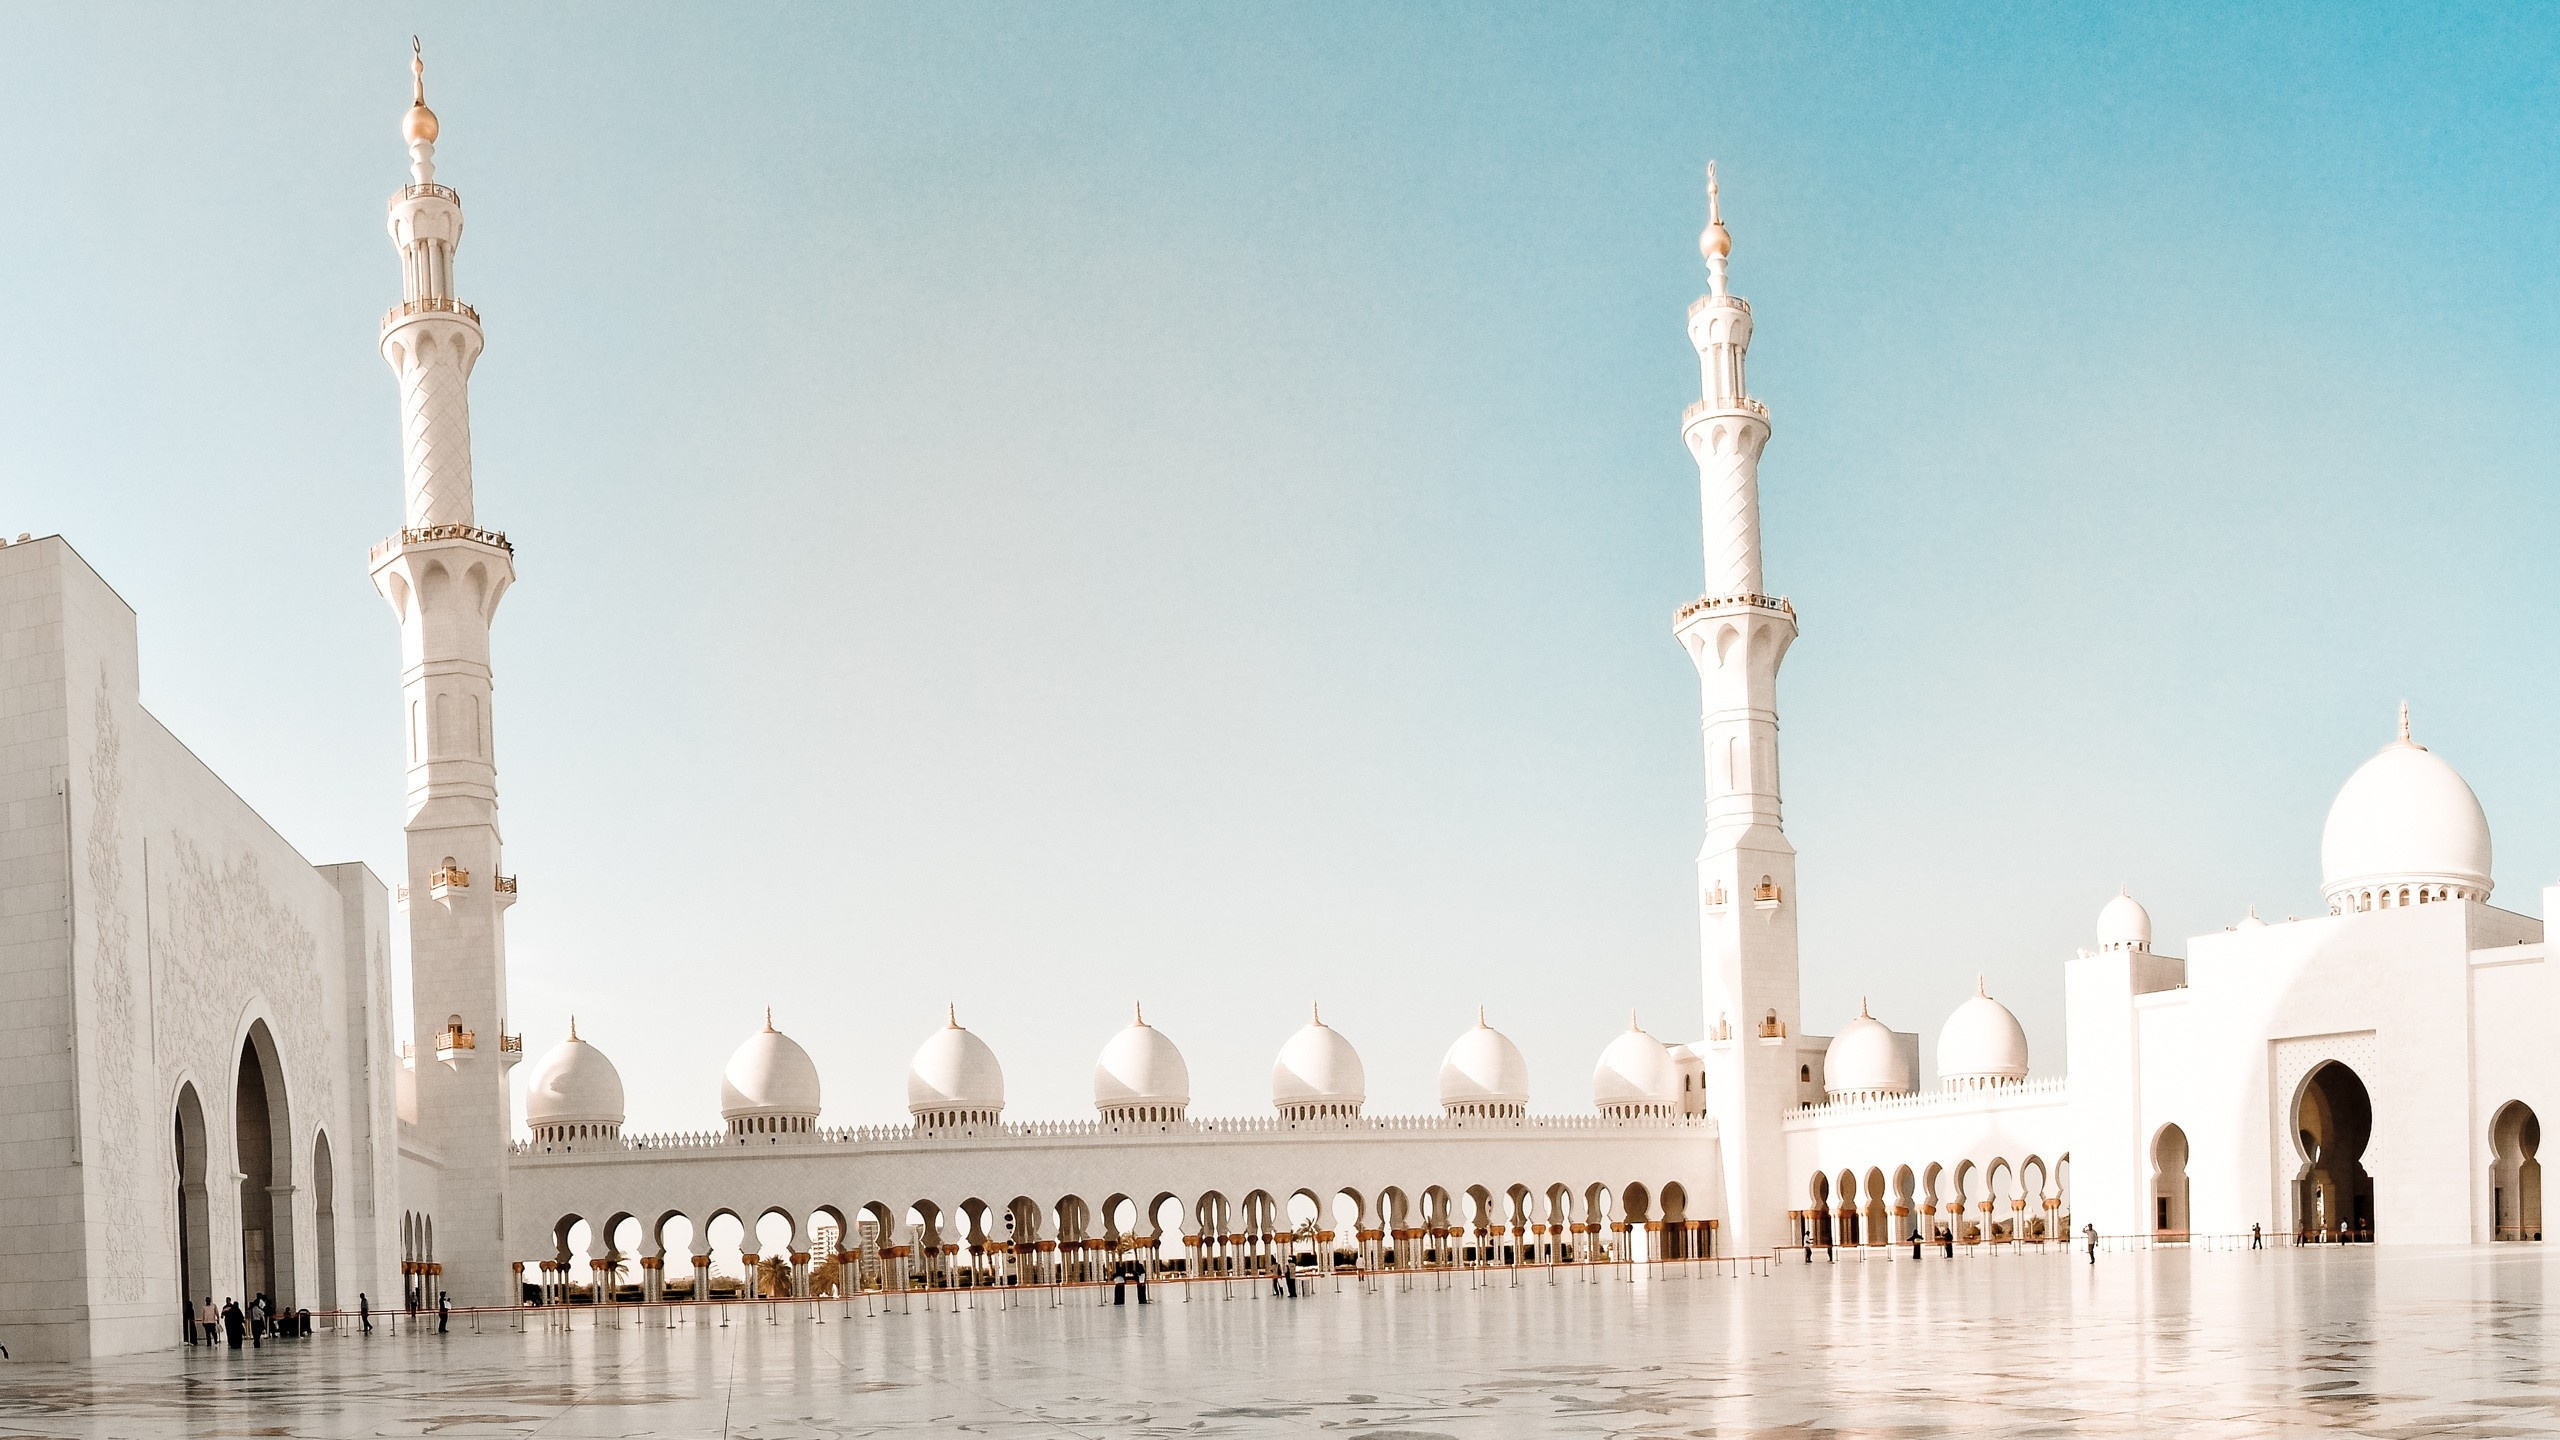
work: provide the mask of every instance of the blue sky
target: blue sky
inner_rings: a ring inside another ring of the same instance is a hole
[[[0,527],[65,534],[142,613],[146,702],[315,859],[399,864],[397,640],[364,558],[400,514],[395,394],[373,331],[398,282],[380,205],[400,180],[407,36],[425,33],[442,168],[469,215],[457,287],[488,321],[474,392],[481,518],[519,544],[496,650],[515,1015],[537,1050],[578,1017],[625,1072],[635,1127],[716,1124],[717,1067],[767,1006],[820,1060],[832,1123],[898,1115],[905,1058],[951,1000],[1005,1059],[1017,1116],[1089,1114],[1091,1059],[1135,998],[1190,1054],[1199,1110],[1263,1109],[1269,1057],[1314,999],[1365,1052],[1375,1109],[1426,1108],[1440,1051],[1482,1004],[1528,1051],[1541,1108],[1587,1106],[1589,1065],[1634,1004],[1667,1039],[1701,1030],[1691,878],[1701,812],[1695,681],[1668,623],[1700,584],[1695,474],[1678,441],[1705,160],[1718,158],[1773,436],[1762,471],[1769,577],[1803,615],[1782,688],[1789,831],[1800,848],[1808,1027],[1874,1012],[1925,1039],[1982,972],[2058,1067],[2063,962],[2121,881],[2171,937],[2318,908],[2317,829],[2335,786],[2388,736],[2397,701],[2481,794],[2497,832],[2499,900],[2532,913],[2559,866],[2551,645],[2560,34],[2536,11],[2001,9],[1411,6],[1373,9],[439,6],[15,9],[0,15]]]

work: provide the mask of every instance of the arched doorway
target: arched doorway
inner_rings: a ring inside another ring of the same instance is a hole
[[[2491,1176],[2494,1224],[2493,1239],[2504,1241],[2538,1241],[2542,1240],[2541,1171],[2537,1155],[2540,1138],[2539,1118],[2531,1107],[2518,1100],[2503,1107],[2492,1122],[2493,1162]]]
[[[238,1167],[243,1289],[251,1294],[265,1294],[279,1310],[295,1303],[293,1210],[292,1123],[284,1077],[270,1033],[263,1022],[254,1022],[241,1051],[235,1094],[235,1134]]]
[[[2371,1137],[2373,1116],[2369,1092],[2359,1076],[2343,1063],[2332,1061],[2320,1065],[2305,1080],[2293,1108],[2293,1131],[2302,1161],[2296,1184],[2297,1227],[2317,1235],[2371,1239],[2374,1231],[2373,1180],[2360,1163]]]
[[[212,1242],[207,1175],[209,1137],[201,1103],[192,1083],[181,1086],[175,1110],[174,1127],[177,1223],[182,1297],[191,1304],[202,1304],[214,1292],[211,1271]]]
[[[2187,1167],[2190,1153],[2189,1143],[2181,1127],[2173,1123],[2163,1126],[2156,1136],[2152,1149],[2152,1217],[2155,1233],[2185,1234],[2191,1231]]]
[[[323,1309],[337,1309],[335,1225],[333,1189],[334,1181],[331,1151],[325,1132],[315,1137],[313,1161],[314,1219],[318,1271],[317,1278],[318,1299]]]

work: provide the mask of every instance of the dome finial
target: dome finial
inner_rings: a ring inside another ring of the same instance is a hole
[[[1478,1007],[1477,1028],[1487,1028],[1486,1013],[1485,1007],[1481,1002]]]
[[[1721,221],[1719,189],[1714,161],[1708,163],[1707,186],[1710,209],[1709,224],[1700,237],[1700,250],[1710,269],[1711,293],[1720,295],[1724,293],[1724,265],[1732,250],[1731,236]]]
[[[430,145],[438,138],[439,126],[434,113],[427,107],[424,96],[422,47],[419,38],[413,35],[413,103],[404,116],[402,127],[404,138],[413,144],[422,142]]]
[[[774,1032],[775,1028],[773,1022],[771,1006],[766,1006],[764,1010],[764,1017],[763,1030],[768,1033]]]
[[[1987,998],[1987,990],[1985,984],[1985,975],[1977,973],[1977,996]]]
[[[1134,1023],[1143,1027],[1146,1023],[1143,1017],[1143,1002],[1133,1002]]]
[[[580,1037],[578,1035],[575,1017],[573,1013],[569,1018],[568,1039],[572,1041],[578,1041]]]
[[[1323,1024],[1320,1013],[1320,1006],[1318,1002],[1311,1001],[1311,1024],[1319,1027]]]
[[[1869,1007],[1868,998],[1862,995],[1860,1015],[1859,1018],[1864,1019],[1872,1018],[1869,1012]]]
[[[946,1012],[946,1029],[958,1029],[956,1018],[956,1002],[947,1001]]]
[[[2402,746],[2423,750],[2427,748],[2414,741],[2412,737],[2408,702],[2404,699],[2399,703],[2397,743]]]
[[[1631,1006],[1630,1015],[1630,1032],[1640,1032],[1641,1028],[1638,1016],[1638,1011]]]

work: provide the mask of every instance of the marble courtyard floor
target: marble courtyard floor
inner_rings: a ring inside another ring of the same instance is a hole
[[[1319,1281],[1295,1303],[1205,1286],[1143,1308],[1022,1306],[916,1310],[812,1325],[803,1301],[778,1325],[741,1310],[722,1326],[549,1328],[311,1341],[240,1352],[179,1350],[97,1363],[0,1366],[0,1437],[369,1436],[712,1437],[1329,1435],[1374,1440],[1511,1436],[2539,1436],[2560,1433],[2560,1355],[2542,1246],[2101,1255],[2098,1266],[2060,1255],[1779,1266],[1769,1278],[1548,1279],[1367,1295]]]

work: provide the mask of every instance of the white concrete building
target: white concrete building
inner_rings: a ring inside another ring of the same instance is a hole
[[[439,180],[422,72],[402,129],[411,165],[388,215],[404,283],[379,336],[397,383],[406,454],[401,527],[370,558],[402,640],[408,869],[390,889],[357,865],[309,865],[138,706],[133,615],[58,537],[0,546],[0,1336],[27,1355],[95,1355],[177,1343],[179,1297],[267,1295],[315,1311],[402,1296],[494,1306],[613,1290],[652,1302],[748,1286],[1000,1284],[1097,1277],[1121,1265],[1231,1275],[1298,1254],[1325,1268],[1571,1261],[1826,1244],[2051,1240],[2080,1223],[2135,1236],[2338,1227],[2383,1241],[2540,1238],[2539,1113],[2560,1077],[2539,1036],[2555,1002],[2539,920],[2492,907],[2487,820],[2458,774],[2402,731],[2341,790],[2321,844],[2329,917],[2270,926],[2252,916],[2169,957],[2129,894],[2106,903],[2091,947],[2064,961],[2072,1074],[2036,1078],[2017,1019],[1976,984],[1936,1034],[1936,1088],[1919,1089],[1921,1036],[1862,1012],[1829,1037],[1807,1033],[1800,998],[1795,852],[1782,824],[1776,680],[1799,619],[1763,576],[1757,476],[1771,415],[1745,388],[1752,309],[1727,287],[1733,244],[1710,172],[1706,289],[1687,316],[1703,384],[1680,429],[1700,474],[1706,589],[1673,623],[1701,681],[1705,831],[1698,867],[1704,1038],[1666,1045],[1632,1021],[1596,1060],[1591,1113],[1529,1114],[1529,1059],[1481,1013],[1446,1052],[1437,1115],[1373,1116],[1354,1044],[1314,1013],[1273,1060],[1270,1114],[1195,1117],[1184,1053],[1139,1013],[1099,1049],[1091,1121],[1011,1122],[1001,1062],[953,1013],[915,1052],[902,1125],[828,1126],[816,1065],[769,1017],[718,1073],[718,1128],[629,1134],[609,1036],[567,1035],[536,1064],[521,1117],[509,1113],[505,914],[519,894],[500,852],[490,624],[515,575],[513,546],[475,508],[467,386],[484,337],[454,285],[461,198]],[[394,1041],[386,955],[394,907],[410,933],[414,1033]],[[715,1279],[713,1225],[735,1220],[746,1273]],[[848,1253],[813,1276],[810,1247],[823,1229]]]

